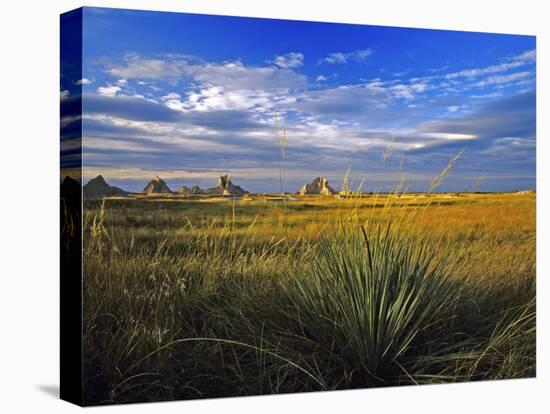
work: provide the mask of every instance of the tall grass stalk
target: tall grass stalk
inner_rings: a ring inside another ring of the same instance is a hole
[[[283,164],[286,157],[286,149],[287,143],[286,128],[283,126],[282,131],[279,125],[278,114],[276,111],[275,116],[275,124],[276,130],[277,142],[279,149],[279,176],[280,182],[281,196],[283,200],[283,204],[286,208],[286,197],[284,185],[284,166]]]
[[[432,180],[428,188],[427,193],[431,193],[435,191],[443,182],[445,178],[450,172],[458,161],[462,156],[466,148],[461,149],[454,157],[452,157],[442,171],[436,176]]]
[[[383,159],[384,165],[391,156],[393,152],[394,137],[393,136],[390,142],[389,142],[385,151],[384,151],[382,159]]]

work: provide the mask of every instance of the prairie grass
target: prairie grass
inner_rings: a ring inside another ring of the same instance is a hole
[[[239,200],[124,200],[86,201],[84,212],[84,385],[87,404],[117,403],[311,391],[395,385],[529,377],[535,376],[535,194],[396,194],[356,198],[298,197],[283,206],[260,197]]]

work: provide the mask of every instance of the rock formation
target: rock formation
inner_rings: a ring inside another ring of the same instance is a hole
[[[300,194],[304,195],[306,194],[331,195],[335,194],[335,190],[329,186],[328,181],[326,177],[316,177],[311,184],[304,184],[300,191]]]
[[[190,187],[183,186],[178,189],[178,193],[193,195],[241,195],[248,194],[248,192],[239,186],[232,183],[231,179],[228,175],[224,175],[219,177],[216,187],[213,187],[204,189],[196,185]]]
[[[67,209],[72,212],[77,210],[80,211],[81,203],[81,193],[82,189],[80,183],[72,178],[68,176],[66,176],[63,181],[60,189],[61,203],[62,210]]]
[[[83,187],[83,191],[84,197],[89,199],[93,199],[116,196],[125,196],[129,194],[125,191],[115,186],[111,186],[107,183],[102,175],[98,175],[98,176],[92,179]]]
[[[220,193],[224,195],[243,195],[249,193],[243,189],[239,186],[232,183],[231,178],[227,175],[223,175],[219,177],[216,189]]]
[[[168,194],[172,193],[172,192],[165,182],[159,176],[155,176],[146,186],[143,191],[146,194]]]
[[[190,187],[185,186],[181,186],[177,191],[179,194],[192,195],[202,194],[206,194],[207,189],[204,189],[196,185],[194,185]]]

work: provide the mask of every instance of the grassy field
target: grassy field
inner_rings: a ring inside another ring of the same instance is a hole
[[[199,398],[526,377],[535,376],[535,194],[466,194],[376,195],[353,199],[315,196],[297,197],[284,204],[261,196],[238,199],[130,199],[86,201],[84,212],[84,391],[88,404]]]

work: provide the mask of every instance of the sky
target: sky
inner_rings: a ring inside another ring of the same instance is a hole
[[[364,191],[389,191],[403,180],[408,191],[426,191],[431,181],[457,153],[464,151],[438,191],[512,191],[535,187],[536,107],[536,42],[534,36],[526,36],[294,21],[96,8],[83,8],[83,30],[82,73],[67,70],[61,74],[61,104],[69,105],[82,90],[82,157],[84,182],[101,173],[110,183],[131,191],[140,191],[157,174],[174,190],[183,185],[215,186],[218,175],[229,174],[237,184],[252,192],[280,192],[279,165],[282,157],[285,192],[294,192],[318,176],[325,176],[338,191],[349,168],[353,187],[364,179]],[[287,142],[283,157],[277,142],[276,117],[281,134],[284,128]]]

